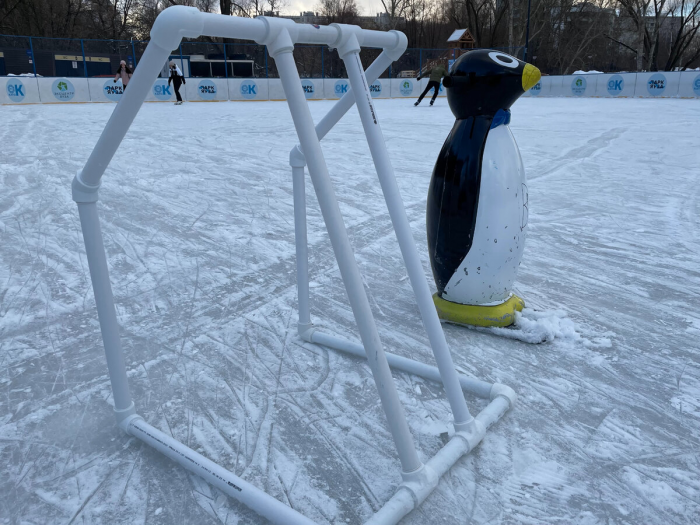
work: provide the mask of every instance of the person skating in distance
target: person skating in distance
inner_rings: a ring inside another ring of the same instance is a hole
[[[169,70],[168,85],[170,85],[172,80],[177,100],[174,105],[181,105],[183,101],[179,91],[181,85],[186,84],[185,79],[181,71],[175,62],[171,60],[169,64]]]
[[[115,75],[114,82],[115,83],[121,78],[123,86],[123,90],[125,91],[130,80],[133,74],[131,69],[127,66],[125,61],[121,59],[120,63],[119,68]]]
[[[429,76],[429,81],[426,88],[415,103],[414,106],[418,106],[426,94],[432,89],[434,89],[434,93],[430,102],[430,106],[434,105],[435,100],[438,95],[442,78],[448,76],[448,72],[441,60],[437,65],[428,70],[425,74]],[[420,75],[417,80],[421,80]]]

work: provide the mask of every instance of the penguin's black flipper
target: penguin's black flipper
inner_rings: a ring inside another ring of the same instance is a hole
[[[439,297],[443,292],[445,287],[468,253],[472,244],[476,222],[481,176],[481,166],[483,153],[492,119],[486,115],[457,120],[441,151],[434,169],[429,188],[426,220],[429,254]]]

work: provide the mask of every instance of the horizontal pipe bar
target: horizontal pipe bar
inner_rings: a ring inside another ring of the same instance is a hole
[[[211,13],[200,13],[204,24],[202,34],[211,37],[234,38],[244,40],[251,40],[256,41],[264,38],[267,30],[263,20],[231,16],[223,16],[219,14]]]
[[[188,470],[196,474],[228,495],[239,501],[259,514],[277,525],[317,525],[313,521],[259,489],[181,443],[170,436],[165,434],[147,423],[139,416],[132,416],[126,425],[127,432],[165,455]]]
[[[440,373],[437,367],[429,365],[387,352],[385,352],[390,367],[437,382],[442,383]],[[310,342],[316,343],[366,359],[364,348],[361,344],[355,343],[346,339],[326,334],[317,330],[312,330]],[[482,398],[489,399],[491,394],[492,384],[476,379],[470,378],[462,374],[458,374],[460,385],[463,390],[470,392]]]

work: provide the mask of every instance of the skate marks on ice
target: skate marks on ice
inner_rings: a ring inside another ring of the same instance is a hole
[[[462,373],[511,385],[520,394],[516,409],[495,426],[476,450],[452,469],[424,505],[405,519],[405,524],[692,523],[700,511],[700,437],[697,291],[700,281],[695,219],[698,189],[689,175],[697,140],[676,125],[690,110],[685,101],[561,100],[523,100],[514,107],[514,129],[531,181],[531,227],[516,290],[542,318],[527,317],[536,329],[553,331],[555,338],[542,346],[444,324],[456,365]],[[398,463],[367,363],[301,341],[295,336],[296,304],[292,207],[287,152],[296,141],[284,103],[184,105],[169,129],[158,124],[173,118],[166,105],[145,105],[104,181],[100,211],[132,390],[140,413],[156,426],[322,524],[360,523],[390,497],[400,480]],[[0,131],[9,152],[0,162],[0,230],[0,463],[0,523],[262,523],[254,514],[116,428],[90,282],[69,185],[111,108],[86,105],[71,107],[6,107],[9,125]],[[323,141],[331,172],[385,350],[429,363],[433,361],[355,112]],[[412,114],[413,128],[406,128],[403,101],[380,100],[377,106],[420,253],[425,254],[424,201],[435,156],[453,119],[446,106]],[[322,329],[357,340],[355,325],[311,188],[307,184],[313,317]],[[441,386],[401,373],[393,373],[422,459],[433,456],[453,429]],[[553,166],[563,151],[580,148],[605,133],[611,142],[538,181],[530,166]],[[661,139],[646,147],[638,130],[648,129],[649,108],[665,107],[653,117]],[[70,121],[60,149],[44,132]],[[471,412],[477,413],[486,402],[467,396]],[[315,117],[322,116],[331,103],[311,104]],[[536,122],[537,135],[517,123]],[[618,138],[608,133],[625,126]]]

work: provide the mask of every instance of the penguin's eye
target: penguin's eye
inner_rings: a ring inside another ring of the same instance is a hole
[[[510,68],[516,68],[518,65],[518,60],[511,56],[496,52],[490,52],[489,57],[495,62],[503,66]]]

